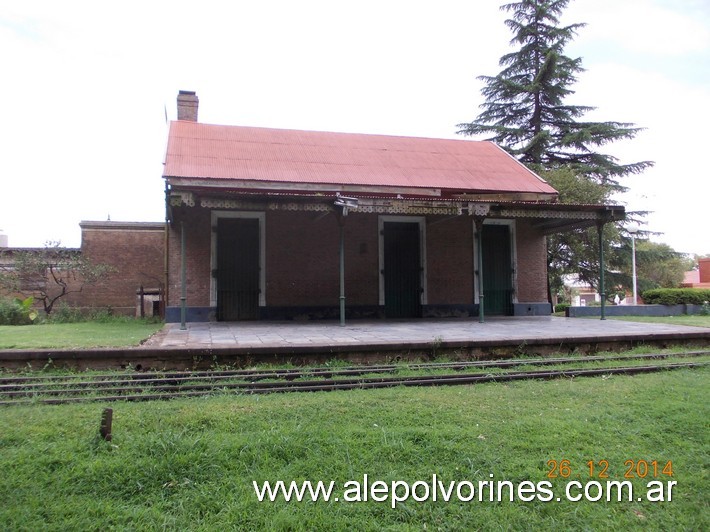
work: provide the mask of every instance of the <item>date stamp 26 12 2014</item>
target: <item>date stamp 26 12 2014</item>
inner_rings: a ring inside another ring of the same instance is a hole
[[[623,462],[623,479],[646,478],[673,477],[673,465],[671,460],[665,461],[639,459],[639,460],[628,459]],[[569,478],[576,475],[576,471],[571,461],[567,459],[557,460],[551,459],[546,462],[549,469],[546,476],[549,478]],[[590,460],[586,462],[584,469],[590,478],[607,479],[610,475],[610,464],[609,460],[601,459],[603,460]]]

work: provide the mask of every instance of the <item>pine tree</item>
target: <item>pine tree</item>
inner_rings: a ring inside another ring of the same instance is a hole
[[[574,93],[571,86],[583,70],[580,58],[570,58],[564,54],[564,48],[585,24],[559,25],[559,18],[570,0],[523,0],[504,5],[500,8],[513,14],[505,23],[514,35],[510,45],[518,47],[517,51],[504,55],[498,63],[503,68],[497,76],[479,76],[485,84],[482,93],[486,102],[480,106],[484,110],[473,122],[459,124],[460,133],[468,135],[493,134],[489,139],[500,145],[524,163],[550,169],[566,166],[601,185],[607,186],[617,191],[624,190],[617,179],[625,175],[639,173],[654,163],[646,161],[622,165],[615,157],[595,152],[596,148],[617,140],[633,138],[640,130],[632,124],[619,122],[586,122],[577,120],[594,107],[565,104],[565,98]]]

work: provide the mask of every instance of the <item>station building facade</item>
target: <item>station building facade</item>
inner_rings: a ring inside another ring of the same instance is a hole
[[[166,188],[167,229],[166,246],[166,321],[352,318],[403,318],[498,315],[548,315],[546,235],[602,224],[624,218],[624,207],[560,204],[555,189],[492,142],[273,129],[200,123],[197,119],[199,102],[196,93],[183,91],[178,95],[178,119],[170,124],[163,176]]]

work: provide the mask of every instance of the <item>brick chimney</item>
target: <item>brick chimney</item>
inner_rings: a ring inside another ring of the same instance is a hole
[[[198,110],[199,100],[195,92],[196,91],[188,91],[180,90],[177,99],[177,108],[178,114],[177,116],[178,120],[192,121],[197,122],[198,118]]]

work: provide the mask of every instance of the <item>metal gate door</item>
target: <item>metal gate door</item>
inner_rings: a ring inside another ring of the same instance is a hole
[[[421,279],[420,232],[418,223],[404,222],[385,222],[383,238],[384,250],[384,274],[385,316],[389,318],[398,318],[421,317]]]
[[[491,225],[485,224],[482,231],[483,277],[484,306],[485,314],[492,315],[512,315],[513,311],[512,300],[512,266],[509,227],[504,225]]]
[[[217,319],[221,321],[229,321],[255,319],[259,319],[259,280],[260,276],[259,257],[259,220],[252,218],[218,219],[217,238]]]

